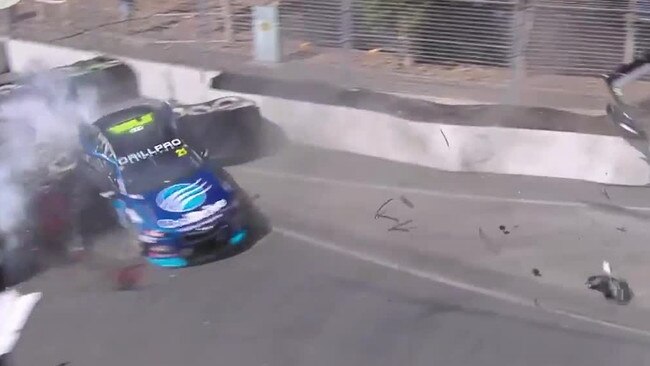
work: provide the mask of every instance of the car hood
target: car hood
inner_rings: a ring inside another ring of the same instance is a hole
[[[213,174],[205,170],[200,170],[195,174],[171,183],[156,191],[150,192],[144,196],[149,206],[153,209],[155,225],[161,229],[186,231],[215,220],[220,216],[223,209],[230,205],[232,194],[225,189],[222,182]]]

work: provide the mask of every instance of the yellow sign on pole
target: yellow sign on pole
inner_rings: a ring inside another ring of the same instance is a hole
[[[0,10],[6,9],[11,7],[15,5],[21,1],[19,0],[0,0]]]
[[[272,24],[268,21],[262,21],[261,23],[261,27],[262,31],[267,31],[271,30],[272,26]]]

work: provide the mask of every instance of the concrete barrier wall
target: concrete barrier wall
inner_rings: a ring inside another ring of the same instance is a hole
[[[248,94],[240,94],[258,102],[265,117],[281,126],[292,140],[303,143],[446,170],[526,175],[578,179],[604,183],[631,185],[644,185],[650,183],[650,169],[640,153],[620,137],[515,128],[465,126],[415,122],[376,112]],[[205,72],[196,68],[125,58],[121,58],[133,67],[139,77],[141,94],[160,99],[173,98],[184,103],[194,103],[235,93],[213,90],[208,87],[210,80],[219,72]],[[11,71],[28,71],[36,67],[54,67],[97,56],[93,52],[74,50],[18,40],[8,40],[6,47]]]

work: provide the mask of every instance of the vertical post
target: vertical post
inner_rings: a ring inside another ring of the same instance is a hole
[[[520,102],[522,89],[525,85],[527,69],[525,55],[529,37],[530,30],[533,20],[529,9],[534,6],[529,3],[529,0],[517,0],[513,17],[513,52],[511,64],[513,76],[507,97],[508,101],[515,104]]]
[[[341,34],[340,37],[340,41],[344,48],[350,50],[352,47],[352,0],[341,0],[341,18],[340,29]]]
[[[348,83],[352,81],[353,74],[351,72],[352,55],[353,41],[352,37],[353,31],[352,8],[352,0],[341,0],[340,42],[347,53],[343,60],[343,68],[345,75],[345,79]]]
[[[276,4],[266,6],[255,6],[253,9],[253,22],[254,44],[254,59],[257,61],[278,63],[282,61],[282,51],[280,35],[279,12]]]
[[[636,10],[636,0],[628,0],[626,9],[625,18],[625,31],[626,33],[623,60],[622,59],[623,63],[629,63],[633,61],[635,53],[635,32]]]
[[[221,0],[222,6],[222,13],[224,29],[224,35],[226,42],[230,44],[234,41],[233,26],[233,17],[232,13],[231,0]]]

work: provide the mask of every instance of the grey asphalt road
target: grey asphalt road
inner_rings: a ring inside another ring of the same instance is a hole
[[[523,308],[451,288],[357,260],[272,233],[247,252],[220,262],[181,271],[152,271],[145,288],[136,292],[111,292],[105,289],[78,286],[71,279],[75,272],[67,270],[49,272],[44,297],[36,310],[15,353],[15,365],[106,365],[403,365],[637,365],[650,363],[650,352],[645,341],[610,334],[528,308]],[[49,283],[56,283],[57,293],[46,290]]]
[[[102,279],[105,273],[78,266],[54,268],[22,286],[23,291],[40,290],[45,293],[27,327],[14,355],[15,365],[160,365],[443,365],[635,365],[650,364],[650,339],[583,321],[461,289],[350,256],[343,251],[327,250],[310,239],[309,215],[320,218],[320,202],[300,194],[320,194],[325,199],[349,202],[353,212],[364,197],[377,198],[370,188],[349,190],[343,197],[345,187],[324,187],[315,180],[301,180],[299,187],[288,178],[277,184],[282,174],[305,174],[349,181],[376,180],[402,188],[414,184],[431,184],[426,174],[436,175],[441,188],[446,186],[449,200],[458,200],[463,187],[494,197],[513,198],[512,189],[535,188],[536,199],[558,199],[558,195],[589,196],[589,185],[559,182],[545,192],[543,182],[523,178],[483,176],[481,185],[465,175],[447,175],[347,155],[304,148],[290,148],[280,155],[232,169],[233,173],[252,194],[258,193],[261,210],[269,215],[272,224],[286,225],[288,216],[297,230],[307,233],[304,238],[275,230],[241,254],[202,266],[174,271],[150,268],[141,290],[116,293]],[[369,225],[349,222],[343,214],[339,220],[324,221],[320,233],[337,232],[335,239],[345,248],[353,248],[359,233],[366,233]],[[612,192],[616,198],[633,200],[634,192]],[[445,236],[447,246],[461,241],[452,235]],[[287,195],[281,205],[274,201],[282,191]],[[342,214],[346,206],[326,207]],[[498,202],[505,206],[520,204],[512,201]],[[475,214],[490,216],[489,208]],[[461,205],[459,210],[476,209]],[[395,168],[404,174],[397,178]],[[448,203],[440,209],[454,207]],[[457,216],[464,212],[448,212]]]

